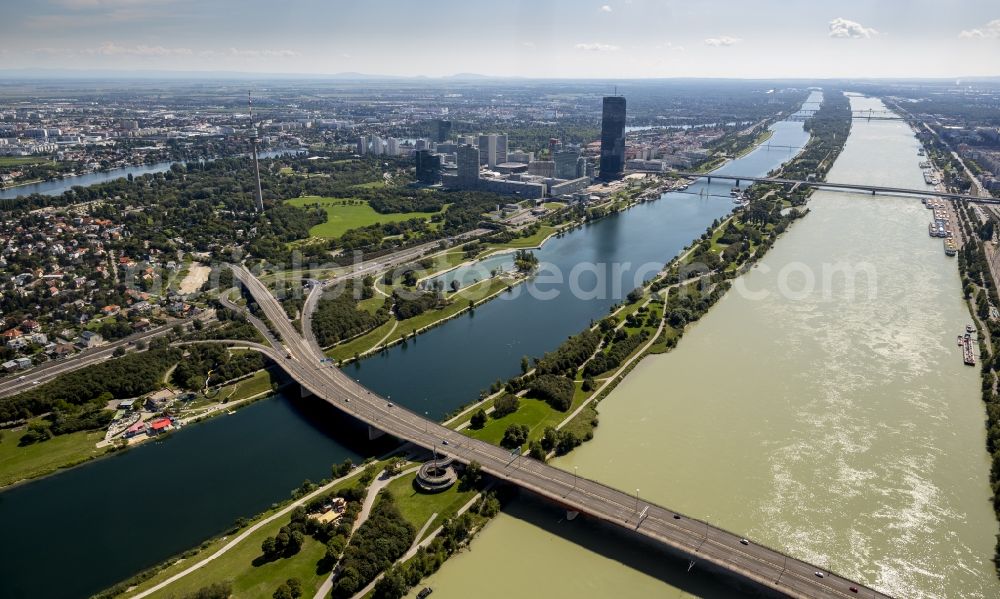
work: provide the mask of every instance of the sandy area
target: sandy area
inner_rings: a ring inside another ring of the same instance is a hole
[[[189,268],[188,273],[179,286],[179,294],[186,295],[198,291],[208,279],[211,269],[210,267],[197,262],[192,262]]]

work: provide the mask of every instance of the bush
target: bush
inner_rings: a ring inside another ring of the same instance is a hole
[[[519,407],[519,397],[511,393],[507,393],[496,399],[494,403],[494,407],[493,418],[498,419],[517,411]]]
[[[503,437],[499,444],[506,449],[516,449],[522,447],[528,439],[530,430],[526,425],[520,424],[513,424],[508,426],[504,433]]]
[[[568,410],[572,404],[574,392],[574,383],[565,377],[549,374],[542,374],[529,383],[529,394],[544,400],[553,408],[562,411]]]

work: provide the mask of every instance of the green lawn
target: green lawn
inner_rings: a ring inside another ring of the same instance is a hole
[[[498,445],[503,437],[504,433],[508,426],[515,424],[523,424],[530,428],[529,439],[533,440],[540,438],[546,427],[558,424],[568,413],[560,412],[552,408],[545,402],[537,399],[521,398],[519,410],[500,419],[489,418],[485,426],[478,430],[467,428],[462,431],[472,437]]]
[[[254,559],[261,555],[261,544],[266,537],[276,535],[281,526],[288,524],[288,518],[280,518],[255,532],[237,546],[216,560],[180,579],[151,596],[168,598],[185,597],[212,583],[230,580],[234,597],[269,598],[281,583],[290,578],[296,578],[301,582],[305,597],[312,597],[328,573],[317,573],[317,563],[325,556],[325,546],[307,536],[299,553],[291,557],[269,562],[259,565],[253,565]],[[172,567],[180,571],[209,553],[202,552],[197,556]],[[215,541],[208,549],[213,552],[225,543]],[[155,580],[163,580],[159,574]],[[140,588],[148,587],[145,583]]]
[[[536,233],[528,237],[518,238],[506,243],[498,244],[490,244],[491,248],[516,249],[538,247],[544,239],[557,230],[554,226],[542,225]]]
[[[338,361],[350,358],[356,353],[362,353],[370,349],[384,337],[391,329],[394,321],[390,320],[369,332],[354,339],[346,343],[340,344],[335,346],[326,352],[326,355]]]
[[[446,296],[452,302],[441,309],[426,311],[414,317],[399,322],[398,327],[388,341],[401,338],[405,335],[409,335],[414,331],[446,318],[450,317],[467,308],[469,300],[479,301],[505,288],[510,282],[499,279],[489,279],[464,288],[455,293],[450,293]]]
[[[383,179],[382,181],[372,181],[353,185],[352,188],[367,189],[381,189],[386,187],[386,183]]]
[[[398,222],[415,218],[428,218],[434,213],[424,213],[418,212],[382,214],[378,213],[365,202],[357,203],[357,200],[351,200],[314,196],[305,196],[285,201],[289,204],[298,207],[318,204],[325,209],[327,216],[327,222],[314,226],[310,231],[310,236],[330,239],[339,237],[349,230],[378,223]]]
[[[289,523],[291,515],[287,515],[272,522],[251,534],[239,544],[218,558],[171,584],[151,596],[166,598],[183,597],[213,583],[228,580],[232,583],[234,598],[270,598],[277,587],[288,578],[298,578],[302,585],[305,597],[312,597],[328,573],[317,573],[317,564],[325,553],[325,546],[307,536],[300,552],[294,556],[255,566],[252,561],[261,555],[260,547],[266,537],[275,535],[281,527]],[[195,555],[171,565],[136,587],[129,594],[149,588],[212,554],[231,540],[224,537],[210,541]],[[358,469],[357,474],[333,487],[332,491],[354,485],[362,471]]]
[[[96,448],[95,444],[103,438],[104,432],[90,432],[82,431],[53,437],[47,441],[22,447],[17,445],[24,431],[5,430],[0,441],[0,488],[21,480],[42,476],[58,469],[79,463],[103,454],[105,450]]]
[[[44,163],[49,160],[45,158],[36,156],[16,157],[12,156],[8,157],[0,157],[0,167],[12,167]]]
[[[418,491],[413,484],[416,473],[411,473],[392,482],[388,485],[387,489],[394,497],[402,515],[419,531],[434,512],[438,514],[434,521],[425,533],[425,536],[439,525],[446,519],[453,516],[457,511],[475,495],[475,490],[459,491],[457,483],[443,492],[431,494]]]

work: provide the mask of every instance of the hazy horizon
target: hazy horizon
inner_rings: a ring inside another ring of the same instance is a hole
[[[278,5],[260,0],[201,2],[193,0],[40,0],[0,5],[0,57],[7,69],[107,70],[144,72],[187,71],[325,76],[347,72],[390,77],[440,77],[458,73],[478,73],[495,78],[516,77],[555,79],[737,78],[741,79],[920,78],[990,77],[1000,75],[995,59],[1000,53],[1000,7],[986,0],[912,1],[904,5],[847,0],[830,6],[808,1],[757,0],[752,2],[709,0],[695,4],[666,0],[544,0],[486,4],[445,0],[430,5],[391,0],[375,4],[289,0]]]

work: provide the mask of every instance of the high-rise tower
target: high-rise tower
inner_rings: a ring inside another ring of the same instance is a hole
[[[625,154],[626,99],[621,96],[610,96],[603,99],[600,163],[599,176],[601,180],[608,181],[620,178],[624,170]]]

